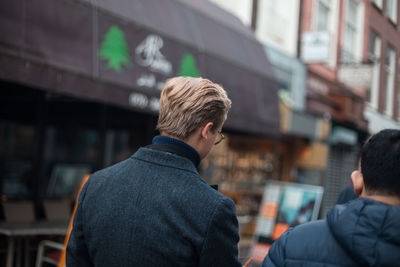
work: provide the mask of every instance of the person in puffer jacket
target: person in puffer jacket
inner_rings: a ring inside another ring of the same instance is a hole
[[[400,130],[387,129],[380,132],[370,138],[364,145],[361,152],[361,171],[354,171],[351,175],[355,193],[361,197],[344,204],[335,206],[328,212],[326,220],[321,220],[303,224],[288,230],[272,245],[267,256],[264,260],[262,266],[389,266],[400,266]]]

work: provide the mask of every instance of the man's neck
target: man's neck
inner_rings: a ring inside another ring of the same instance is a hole
[[[377,195],[362,195],[360,196],[368,198],[387,204],[393,206],[400,206],[400,197],[395,196]]]

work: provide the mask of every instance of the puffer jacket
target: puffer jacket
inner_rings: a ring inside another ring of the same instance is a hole
[[[365,198],[360,198],[341,205],[337,205],[330,210],[326,219],[308,223],[292,228],[285,232],[272,246],[262,265],[263,266],[375,266],[400,266],[400,206],[390,206],[374,200]]]

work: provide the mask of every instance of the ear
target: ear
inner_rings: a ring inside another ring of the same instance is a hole
[[[201,137],[205,139],[209,138],[208,137],[208,132],[210,132],[213,125],[213,123],[211,122],[209,122],[205,124],[201,130]]]
[[[354,192],[359,196],[360,196],[363,190],[364,186],[364,181],[362,173],[359,171],[357,170],[352,172],[351,176],[352,184],[353,182]]]

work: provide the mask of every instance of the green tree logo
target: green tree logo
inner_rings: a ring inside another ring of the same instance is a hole
[[[120,72],[122,68],[122,64],[128,67],[132,67],[132,65],[129,54],[129,50],[125,38],[124,33],[116,26],[112,26],[109,30],[104,36],[104,40],[101,44],[100,53],[100,58],[103,60],[108,60],[107,67],[113,69],[118,72]]]
[[[178,74],[178,76],[184,76],[195,77],[199,77],[199,72],[196,65],[196,61],[194,57],[189,53],[185,53],[182,59],[180,64],[180,68]]]

